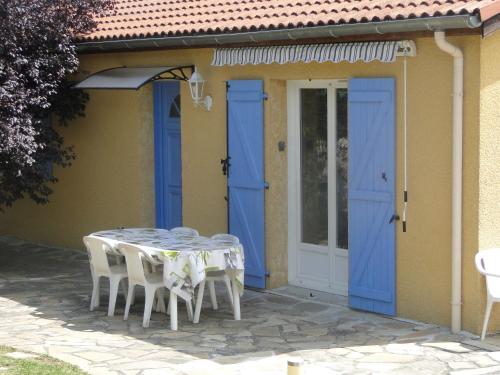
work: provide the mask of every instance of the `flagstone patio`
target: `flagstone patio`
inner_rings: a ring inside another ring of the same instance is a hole
[[[187,321],[185,310],[180,306],[178,332],[169,331],[167,316],[153,312],[150,328],[144,330],[141,325],[142,305],[140,294],[127,322],[123,321],[124,298],[120,295],[115,318],[106,317],[107,289],[102,287],[101,307],[92,313],[88,311],[91,282],[86,253],[73,250],[52,248],[25,242],[11,237],[0,237],[0,345],[8,345],[22,350],[48,354],[58,359],[74,364],[93,374],[286,374],[287,359],[298,356],[305,361],[304,374],[369,374],[373,373],[422,374],[479,374],[500,373],[500,352],[491,352],[469,345],[474,342],[469,335],[452,335],[447,328],[392,319],[377,315],[350,310],[341,304],[329,304],[272,293],[247,290],[242,299],[242,321],[234,321],[224,297],[224,293],[220,293],[220,309],[214,312],[208,305],[202,311],[200,323],[195,325]]]

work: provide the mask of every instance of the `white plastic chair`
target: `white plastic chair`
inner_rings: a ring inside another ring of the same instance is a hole
[[[170,232],[182,235],[193,236],[199,236],[199,232],[196,230],[192,228],[186,227],[175,227],[170,230]]]
[[[103,240],[97,237],[85,236],[83,241],[88,251],[93,283],[93,287],[90,305],[90,311],[99,306],[99,281],[100,277],[108,277],[110,282],[110,291],[108,309],[108,316],[113,316],[115,308],[118,290],[120,282],[128,277],[127,270],[124,264],[109,265],[107,254],[112,252],[110,246]]]
[[[234,311],[234,302],[230,279],[225,271],[217,271],[213,272],[207,272],[205,280],[202,281],[199,286],[195,308],[193,323],[198,323],[200,315],[204,292],[206,282],[208,282],[210,296],[213,310],[217,310],[218,306],[215,289],[215,281],[222,281],[225,283],[229,299],[231,306]],[[221,244],[221,246],[230,246],[232,245],[236,246],[240,243],[238,237],[228,234],[217,234],[211,237],[211,240]]]
[[[127,269],[129,277],[129,283],[125,311],[124,316],[124,320],[127,320],[129,314],[130,306],[134,297],[134,291],[136,284],[145,287],[145,303],[143,319],[143,327],[148,327],[155,297],[158,294],[159,299],[158,304],[163,305],[163,311],[164,309],[163,293],[157,293],[159,289],[164,287],[163,280],[163,276],[161,272],[148,272],[144,267],[143,261],[146,256],[141,249],[135,246],[127,244],[118,244],[118,250],[125,256]]]
[[[151,313],[155,296],[158,295],[158,304],[163,305],[161,310],[164,310],[164,295],[159,289],[165,287],[163,280],[163,272],[157,272],[149,273],[144,269],[143,258],[148,258],[148,255],[139,248],[133,245],[127,244],[119,244],[118,248],[121,253],[125,255],[129,279],[129,286],[125,311],[124,320],[127,320],[134,291],[135,286],[138,285],[145,287],[145,303],[143,321],[143,327],[149,327]],[[193,310],[191,301],[187,301],[188,318],[192,321],[193,315]]]
[[[492,248],[494,249],[482,250],[476,254],[475,259],[476,266],[479,272],[485,276],[487,289],[487,302],[484,319],[482,332],[481,336],[481,340],[484,340],[486,334],[488,322],[490,317],[492,307],[494,302],[500,302],[500,248]]]
[[[216,234],[211,237],[211,239],[222,244],[227,245],[225,244],[232,245],[239,245],[240,243],[239,239],[235,236],[230,234]]]

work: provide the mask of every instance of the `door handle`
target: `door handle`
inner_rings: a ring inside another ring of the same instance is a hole
[[[220,162],[222,166],[222,171],[223,175],[228,175],[229,173],[229,168],[231,164],[229,162],[230,157],[229,156],[225,159],[221,159]]]

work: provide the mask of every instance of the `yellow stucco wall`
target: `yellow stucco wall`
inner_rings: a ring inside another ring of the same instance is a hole
[[[500,201],[499,197],[500,187],[500,30],[480,41],[481,42],[480,69],[480,124],[479,147],[480,160],[479,167],[479,214],[478,249],[482,250],[493,247],[500,247]],[[477,276],[475,283],[477,287],[474,290],[478,304],[477,322],[475,323],[478,329],[482,323],[482,316],[484,309],[486,297],[484,278]],[[496,305],[493,309],[489,326],[489,331],[500,331],[500,307]]]
[[[81,236],[102,227],[133,226],[151,224],[153,215],[152,204],[153,195],[150,189],[152,181],[152,172],[143,169],[143,165],[151,165],[152,161],[148,151],[153,146],[149,130],[152,106],[151,89],[147,88],[139,93],[124,91],[114,92],[112,96],[103,91],[93,93],[86,117],[77,121],[71,127],[61,130],[66,142],[74,145],[78,156],[71,168],[64,169],[54,168],[54,174],[60,181],[53,186],[54,190],[50,204],[42,207],[29,201],[20,201],[0,217],[1,232],[44,243],[75,248],[82,248]]]
[[[267,268],[272,273],[267,286],[273,287],[287,283],[287,152],[278,152],[277,142],[287,140],[286,99],[286,79],[343,79],[352,77],[395,76],[397,81],[397,206],[400,213],[402,205],[402,59],[392,64],[374,63],[341,63],[241,66],[218,68],[210,66],[212,49],[185,50],[106,54],[82,56],[82,71],[92,72],[112,66],[196,64],[207,81],[206,92],[213,96],[214,108],[209,112],[193,107],[186,83],[181,84],[182,110],[183,213],[184,224],[199,229],[203,235],[226,231],[226,181],[220,170],[220,159],[226,155],[226,121],[225,82],[230,79],[263,79],[269,98],[265,103],[265,157],[266,179],[271,186],[266,195]],[[80,248],[82,235],[98,229],[121,226],[154,226],[153,157],[153,134],[151,88],[147,86],[137,92],[111,91],[92,92],[86,117],[64,131],[67,142],[74,145],[78,156],[72,168],[54,171],[60,179],[49,206],[37,206],[28,202],[19,202],[0,217],[0,231],[32,240],[59,245]],[[451,160],[451,126],[452,58],[436,48],[432,38],[418,38],[417,43],[418,57],[408,59],[408,117],[409,195],[408,232],[404,234],[398,225],[397,238],[397,281],[398,315],[430,322],[448,324],[450,312]],[[470,262],[478,246],[478,213],[479,115],[480,57],[486,53],[478,35],[449,38],[465,51],[464,165],[464,326],[475,330],[479,280]],[[481,106],[485,105],[481,80]]]

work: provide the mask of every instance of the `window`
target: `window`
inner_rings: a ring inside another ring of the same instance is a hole
[[[177,95],[172,102],[171,107],[170,105],[169,117],[174,118],[180,118],[180,95]]]

